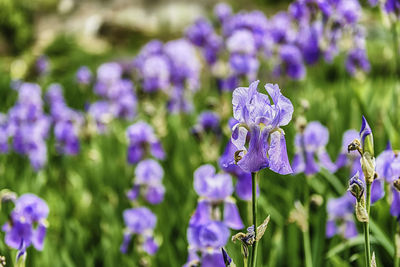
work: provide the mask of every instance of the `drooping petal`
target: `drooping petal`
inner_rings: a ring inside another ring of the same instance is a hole
[[[128,152],[127,159],[128,163],[133,164],[135,164],[141,160],[144,154],[144,152],[141,146],[139,145],[132,145],[128,147]]]
[[[123,241],[120,247],[120,251],[125,254],[128,252],[128,248],[131,240],[132,238],[132,234],[130,233],[124,233]]]
[[[349,220],[346,222],[344,236],[346,239],[350,239],[357,236],[358,234],[358,232],[354,221],[350,220]]]
[[[230,228],[236,230],[242,229],[244,226],[242,221],[240,215],[238,208],[234,202],[229,200],[226,200],[224,204],[224,223]]]
[[[158,250],[159,246],[158,245],[155,241],[153,237],[147,237],[144,243],[143,244],[143,250],[150,255],[154,255]]]
[[[202,201],[199,201],[196,209],[189,222],[189,225],[197,226],[199,225],[203,225],[211,221],[211,208],[210,204],[206,201],[204,200],[200,200]]]
[[[326,226],[326,237],[330,238],[334,236],[337,232],[337,229],[336,224],[334,220],[328,220]]]
[[[392,187],[392,191],[393,197],[391,205],[390,210],[391,215],[397,218],[400,216],[400,192],[396,190],[396,189]]]
[[[269,158],[269,168],[273,171],[277,173],[285,175],[293,172],[289,162],[287,152],[285,139],[284,134],[279,131],[274,131],[270,136],[270,144],[268,152]]]
[[[248,201],[252,199],[252,181],[251,174],[246,172],[243,172],[242,174],[238,176],[238,180],[236,184],[236,192],[239,198],[243,200]]]
[[[303,153],[296,153],[294,156],[292,166],[293,173],[297,174],[300,173],[304,172],[305,168],[305,164],[304,160]]]
[[[33,232],[32,239],[32,243],[35,248],[40,251],[43,250],[44,240],[46,233],[46,227],[42,224],[40,223],[37,228]]]
[[[384,184],[383,180],[379,179],[375,179],[372,184],[371,187],[371,204],[373,204],[377,201],[384,197],[385,193],[384,188]]]
[[[253,127],[250,133],[251,134],[248,152],[246,153],[238,163],[239,167],[243,170],[247,172],[256,172],[264,168],[268,167],[267,149],[267,145],[266,141],[268,136],[268,132],[264,130],[261,134],[259,127]]]
[[[202,262],[201,267],[225,267],[225,264],[223,258],[222,252],[218,251],[213,251],[215,252],[209,252],[204,255],[202,259]]]
[[[319,167],[314,158],[313,152],[306,152],[306,162],[305,169],[304,173],[307,175],[311,175],[316,173],[319,172]]]

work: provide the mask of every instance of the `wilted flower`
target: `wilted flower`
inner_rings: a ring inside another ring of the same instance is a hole
[[[151,155],[158,159],[164,159],[165,153],[160,142],[156,136],[152,127],[148,124],[142,121],[140,121],[128,127],[127,132],[127,136],[129,143],[127,159],[130,164],[135,164],[147,156],[145,155]]]
[[[278,85],[266,84],[265,87],[272,100],[272,104],[268,96],[257,91],[259,80],[250,84],[249,88],[241,87],[234,90],[232,102],[234,118],[239,122],[234,126],[231,140],[238,150],[236,153],[236,159],[239,166],[246,172],[256,172],[267,167],[276,172],[282,174],[287,174],[292,172],[287,155],[284,133],[280,126],[284,126],[289,123],[292,117],[293,107],[289,99],[283,96],[280,91]],[[244,147],[249,139],[249,144],[248,148]]]
[[[5,233],[5,243],[11,247],[19,250],[19,256],[22,256],[25,252],[27,247],[33,245],[38,250],[42,250],[47,227],[47,223],[46,221],[49,211],[49,209],[45,201],[33,194],[24,194],[15,201],[15,207],[10,216],[10,221],[5,224],[2,229]]]
[[[327,145],[329,138],[329,133],[327,128],[317,121],[312,122],[308,123],[303,133],[297,133],[295,139],[295,144],[296,150],[292,165],[294,173],[299,173],[303,172],[307,175],[311,175],[319,172],[321,166],[325,168],[331,172],[335,172],[336,168],[335,164],[331,161],[330,157],[326,150],[325,146]],[[318,159],[318,164],[316,160],[316,159]]]

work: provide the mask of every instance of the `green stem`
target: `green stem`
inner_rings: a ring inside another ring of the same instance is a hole
[[[369,267],[371,266],[371,258],[370,245],[369,226],[369,222],[367,221],[368,222],[364,222],[364,230],[365,248],[366,266]],[[366,185],[366,208],[368,216],[368,220],[369,220],[370,214],[370,204],[371,186],[371,182],[370,184],[367,180]]]
[[[252,213],[255,236],[255,239],[256,239],[257,235],[257,173],[252,172]],[[254,242],[253,245],[253,251],[251,254],[251,266],[254,267],[256,266],[257,252],[257,248],[258,242],[255,240]]]
[[[308,179],[309,178],[305,177],[306,181],[305,180],[304,197],[304,205],[306,216],[306,229],[303,229],[303,237],[305,260],[305,266],[307,267],[311,267],[313,266],[312,261],[311,246],[310,242],[309,229],[309,190]]]
[[[394,267],[399,267],[400,259],[400,255],[398,253],[399,248],[398,245],[398,241],[397,241],[399,233],[399,223],[396,218],[395,222],[394,233],[394,245],[395,249],[394,254]]]

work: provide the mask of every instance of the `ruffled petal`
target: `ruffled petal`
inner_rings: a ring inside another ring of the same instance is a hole
[[[274,131],[270,136],[270,144],[268,152],[269,158],[269,168],[273,171],[277,173],[285,175],[293,172],[289,162],[287,152],[285,139],[284,134],[279,131]]]

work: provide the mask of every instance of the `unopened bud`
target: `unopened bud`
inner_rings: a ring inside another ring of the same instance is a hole
[[[363,154],[368,153],[372,156],[370,157],[374,157],[374,147],[372,131],[369,125],[364,116],[362,118],[362,124],[360,133],[362,149],[363,150]]]
[[[356,199],[358,203],[361,199],[363,195],[364,191],[364,183],[359,178],[359,174],[358,172],[350,179],[349,184],[348,192],[349,191]]]

